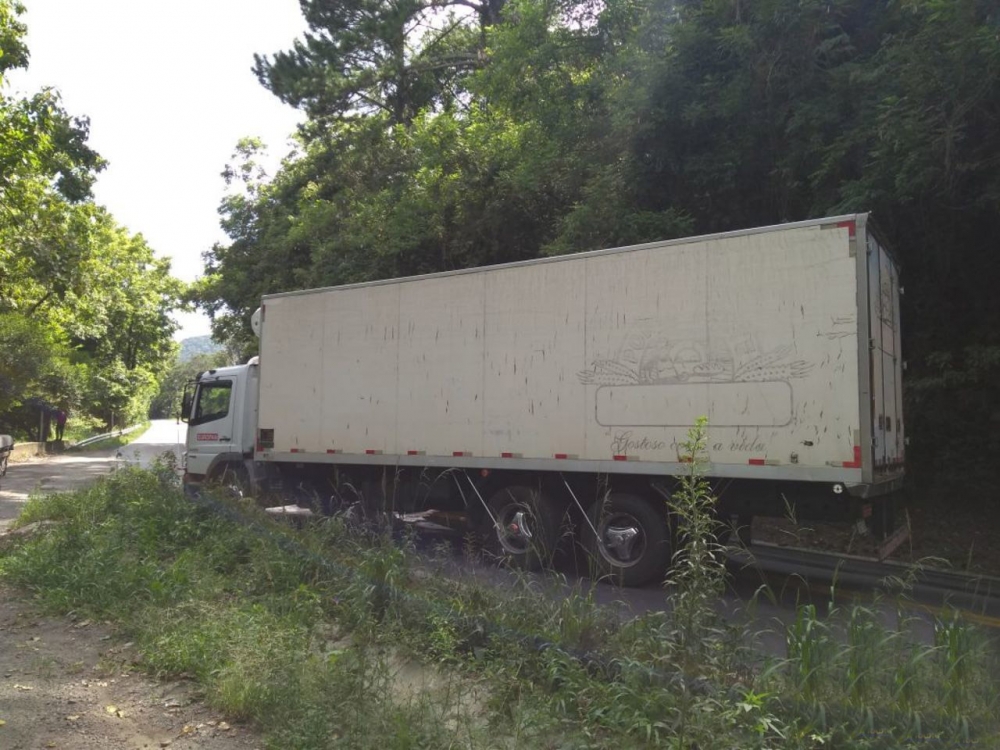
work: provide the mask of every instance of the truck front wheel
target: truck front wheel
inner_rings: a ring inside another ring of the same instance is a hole
[[[520,485],[504,487],[493,495],[488,502],[489,513],[483,522],[487,525],[486,536],[495,553],[508,565],[528,570],[536,570],[551,561],[558,539],[560,511],[552,499],[538,489]]]
[[[647,583],[665,572],[671,554],[670,535],[665,515],[642,498],[632,494],[613,492],[592,507],[582,529],[585,546],[591,556],[599,577],[607,577],[624,586],[637,586]]]
[[[249,475],[246,468],[240,463],[234,462],[227,462],[209,476],[209,481],[217,486],[230,496],[237,499],[248,497],[251,493],[251,484]]]

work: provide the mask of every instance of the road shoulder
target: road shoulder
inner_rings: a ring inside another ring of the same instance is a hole
[[[133,645],[114,635],[109,625],[81,619],[47,617],[40,614],[22,592],[0,583],[0,721],[0,746],[12,750],[43,748],[72,748],[82,750],[103,750],[153,748],[240,750],[262,747],[260,739],[247,727],[229,724],[199,701],[194,684],[186,681],[158,682],[137,671],[142,658]]]

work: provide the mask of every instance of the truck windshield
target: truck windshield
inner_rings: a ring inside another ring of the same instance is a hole
[[[219,380],[218,381],[202,382],[199,387],[197,395],[197,400],[193,417],[190,421],[191,425],[201,424],[217,420],[227,416],[229,410],[230,396],[232,388],[232,380]]]

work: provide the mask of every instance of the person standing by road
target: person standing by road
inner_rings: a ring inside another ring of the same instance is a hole
[[[67,412],[61,408],[56,412],[56,440],[61,441],[63,440],[65,426],[67,421]]]

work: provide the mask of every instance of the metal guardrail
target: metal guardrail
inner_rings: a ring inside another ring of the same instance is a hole
[[[73,444],[70,448],[77,448],[84,447],[91,444],[123,435],[128,434],[142,428],[144,424],[139,424],[120,430],[118,430],[91,437]]]
[[[735,563],[760,569],[766,573],[794,576],[811,583],[825,585],[835,581],[840,587],[856,591],[869,591],[880,586],[890,592],[903,583],[907,594],[917,605],[951,606],[961,610],[974,619],[995,628],[1000,628],[1000,578],[987,575],[948,570],[917,564],[909,564],[800,548],[754,543],[748,551],[735,553],[730,557]]]

